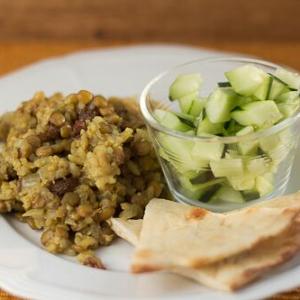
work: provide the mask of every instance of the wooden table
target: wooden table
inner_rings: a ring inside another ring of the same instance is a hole
[[[73,51],[85,49],[123,46],[133,44],[128,42],[113,40],[115,41],[95,42],[82,42],[78,41],[70,42],[40,42],[4,42],[0,43],[0,74],[4,74],[40,59],[72,52]],[[226,42],[205,42],[201,44],[191,44],[192,46],[210,48],[221,50],[236,52],[240,52],[262,57],[273,62],[288,65],[296,69],[300,70],[300,42],[287,42],[283,43],[273,42]],[[274,296],[271,300],[293,300],[300,299],[300,288],[286,293]],[[0,290],[0,300],[14,300],[18,299]]]

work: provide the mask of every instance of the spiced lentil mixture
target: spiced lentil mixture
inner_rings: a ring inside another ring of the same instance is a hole
[[[21,221],[27,223],[32,229],[41,230],[41,243],[50,252],[76,256],[81,263],[94,267],[103,268],[101,260],[94,255],[93,251],[99,247],[109,245],[115,238],[108,221],[111,216],[119,216],[126,219],[143,217],[144,209],[149,200],[165,193],[163,177],[135,100],[114,98],[106,99],[101,96],[95,96],[87,91],[83,90],[65,97],[58,93],[48,98],[41,92],[36,93],[32,99],[23,103],[17,110],[3,115],[0,120],[0,138],[2,142],[0,157],[0,213],[12,213]]]

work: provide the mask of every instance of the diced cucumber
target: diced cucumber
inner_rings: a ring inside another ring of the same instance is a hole
[[[255,178],[254,176],[249,174],[244,174],[246,175],[240,176],[227,177],[228,180],[232,187],[236,190],[243,191],[247,190],[251,190],[255,188]]]
[[[190,182],[189,178],[187,178],[183,176],[182,175],[179,179],[182,189],[181,189],[184,195],[192,199],[197,200],[203,195],[204,191],[203,187],[202,186],[194,185]]]
[[[206,172],[207,171],[199,171],[192,170],[182,173],[182,177],[185,177],[191,180],[194,178],[195,178],[200,175]]]
[[[259,193],[255,190],[244,190],[246,191],[242,191],[243,196],[246,201],[249,201],[254,200],[258,198],[259,198]]]
[[[237,144],[237,145],[239,152],[243,155],[256,155],[258,147],[258,141],[256,140],[253,140],[249,141],[242,141]],[[254,128],[251,126],[247,126],[245,127],[236,133],[236,136],[241,136],[249,134],[254,132]]]
[[[243,160],[238,158],[234,158],[232,159],[221,159],[217,161],[210,161],[210,166],[213,173],[215,177],[230,177],[243,176],[244,174],[244,167]]]
[[[258,142],[256,141],[243,141],[238,143],[238,149],[240,153],[240,154],[245,155],[255,155],[257,154],[258,146]]]
[[[271,88],[273,79],[271,78],[273,77],[269,76],[270,75],[266,76],[261,84],[253,94],[257,99],[261,100],[272,99],[270,98],[269,97]]]
[[[274,189],[272,182],[269,181],[266,177],[262,176],[257,176],[255,185],[258,192],[259,192],[260,196],[263,196],[268,194],[273,191],[273,187]]]
[[[215,191],[215,188],[219,188],[219,185],[224,182],[224,179],[214,179],[206,182],[202,184],[192,184],[189,179],[183,176],[178,177],[182,188],[182,192],[188,197],[192,199],[199,200],[203,195],[211,190]]]
[[[300,103],[300,97],[297,91],[290,91],[279,96],[277,100],[277,105],[280,111],[286,118],[291,116],[299,109]]]
[[[190,94],[189,94],[178,99],[179,104],[181,112],[185,113],[189,113],[190,110],[193,102],[198,96],[198,91],[195,92]]]
[[[291,104],[293,103],[278,103],[277,105],[279,110],[285,118],[287,118],[295,114],[295,113],[299,108],[299,103]]]
[[[243,126],[242,126],[235,121],[236,120],[231,119],[225,126],[226,126],[224,133],[225,136],[232,136],[237,135],[235,134],[243,128]]]
[[[199,122],[196,133],[199,137],[200,136],[204,134],[211,134],[213,135],[222,134],[224,131],[223,123],[211,123],[207,117],[202,120],[204,121]]]
[[[184,132],[184,131],[188,131],[192,129],[191,126],[188,125],[182,122],[181,121],[174,113],[167,111],[159,109],[157,109],[154,111],[154,115],[161,125],[171,129]]]
[[[194,123],[196,118],[188,114],[175,112],[174,113],[180,120],[181,121],[186,124],[192,127],[194,127]]]
[[[295,142],[292,136],[292,134],[288,127],[287,129],[283,130],[275,135],[274,136],[273,134],[274,140],[276,135],[278,140],[277,146],[275,146],[275,142],[273,148],[269,147],[268,151],[267,152],[268,156],[272,159],[273,163],[273,164],[277,165],[286,158],[289,154],[291,149],[295,146]]]
[[[283,102],[287,103],[292,102],[292,104],[295,100],[296,99],[300,102],[299,96],[300,96],[298,91],[290,91],[285,93],[284,93],[279,96],[276,100],[278,102]]]
[[[268,153],[277,147],[280,143],[280,138],[278,134],[274,134],[269,136],[264,137],[259,140],[259,147],[266,153]]]
[[[191,156],[191,151],[193,147],[193,142],[189,141],[184,141],[172,136],[161,133],[157,136],[158,142],[160,146],[159,151],[160,156],[172,164],[172,166],[182,173],[187,172],[192,170],[196,171],[204,167],[203,165],[199,165],[199,162],[196,163]]]
[[[240,96],[237,104],[238,105],[236,106],[241,108],[250,103],[256,101],[255,99],[249,96],[248,97],[242,96]]]
[[[247,96],[253,95],[255,92],[264,81],[268,75],[262,70],[251,64],[247,64],[225,73],[226,78],[228,79],[231,85],[235,92],[242,95]]]
[[[262,175],[270,171],[271,163],[270,159],[268,159],[264,157],[261,157],[257,158],[253,158],[246,162],[246,169],[248,173],[254,176],[257,176]]]
[[[238,151],[237,145],[235,144],[226,144],[226,148],[225,155],[223,153],[223,156],[227,159],[237,158],[241,158],[241,156]]]
[[[220,204],[225,202],[226,203],[244,203],[245,201],[241,193],[240,192],[235,190],[231,187],[227,185],[225,185],[218,189],[217,191],[211,198],[209,202],[211,204]]]
[[[298,90],[300,89],[300,75],[284,69],[283,68],[279,68],[275,71],[274,75],[287,84],[290,88]]]
[[[272,84],[271,87],[269,95],[269,99],[272,100],[277,99],[280,95],[289,91],[290,91],[287,85],[273,76]]]
[[[206,113],[209,120],[213,123],[220,123],[225,122],[230,120],[230,113],[232,109],[236,106],[237,102],[237,98],[238,98],[235,92],[230,88],[216,88],[209,96],[206,105]]]
[[[191,151],[191,154],[195,161],[200,160],[198,159],[206,161],[212,160],[216,160],[220,159],[223,153],[224,148],[224,144],[219,142],[212,143],[196,141]]]
[[[214,179],[213,173],[209,170],[205,170],[207,171],[198,172],[195,176],[189,178],[192,184],[197,184],[204,183],[213,179]]]
[[[204,108],[207,100],[206,98],[200,98],[193,100],[193,101],[191,105],[190,109],[188,113],[192,116],[197,117],[200,115]]]
[[[254,132],[254,128],[251,126],[247,126],[243,128],[236,133],[236,136],[243,136]]]
[[[191,171],[190,167],[191,168],[192,166],[188,163],[183,163],[183,162],[178,160],[168,153],[169,152],[162,148],[160,148],[159,151],[159,156],[163,159],[170,163],[170,164],[177,172],[181,173],[185,173]],[[193,171],[193,168],[192,169]]]
[[[181,99],[181,98],[196,92],[198,92],[202,84],[202,79],[200,75],[201,74],[182,74],[184,75],[179,75],[175,80],[170,87],[169,92],[169,98],[171,101]]]
[[[195,130],[191,129],[191,130],[184,132],[187,136],[188,135],[195,136],[196,135]]]
[[[257,127],[262,128],[266,127],[271,126],[279,121],[283,117],[279,110],[275,102],[270,100],[266,100],[264,101],[258,101],[250,103],[244,106],[242,111],[235,111],[231,113],[232,118],[242,125],[247,126],[251,125]]]

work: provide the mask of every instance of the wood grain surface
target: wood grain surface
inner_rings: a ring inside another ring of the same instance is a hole
[[[19,41],[15,42],[0,42],[0,75],[14,70],[25,65],[44,58],[55,56],[72,52],[72,51],[95,48],[101,48],[131,45],[132,41],[115,40],[103,42],[88,42],[84,43],[79,41],[55,41],[49,41],[23,42]],[[300,41],[278,42],[255,41],[251,42],[243,41],[227,41],[219,42],[196,43],[192,43],[196,47],[200,47],[211,48],[236,52],[241,52],[262,57],[268,60],[283,64],[289,65],[300,70],[300,61],[299,57],[300,49]],[[293,300],[300,299],[300,288],[293,291],[274,296],[271,300]],[[0,300],[16,300],[18,299],[0,290]]]
[[[31,39],[56,39],[104,40],[117,39],[126,40],[183,42],[216,41],[226,41],[230,40],[247,41],[300,41],[300,25],[299,18],[300,0],[253,0],[249,1],[233,0],[90,0],[50,0],[46,1],[34,0],[0,0],[0,40]]]

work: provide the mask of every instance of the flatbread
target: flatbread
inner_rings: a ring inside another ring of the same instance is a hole
[[[139,242],[133,258],[132,271],[136,273],[157,270],[169,269],[177,267],[199,268],[225,259],[255,247],[260,242],[279,235],[292,225],[300,209],[299,207],[285,208],[280,208],[252,207],[226,215],[213,213],[203,209],[189,206],[162,199],[152,199],[148,205],[145,212],[144,220]]]
[[[297,193],[281,196],[277,197],[270,200],[263,201],[253,205],[253,206],[250,207],[264,207],[275,208],[292,207],[296,207],[300,206],[300,191],[296,192]]]
[[[290,230],[276,237],[263,242],[256,246],[253,250],[247,251],[227,259],[221,262],[210,265],[197,270],[185,268],[177,268],[173,269],[173,272],[195,280],[209,287],[216,289],[227,291],[232,291],[238,289],[261,276],[272,268],[284,263],[293,257],[300,250],[300,237],[299,224],[296,229]]]
[[[112,230],[120,237],[125,240],[129,242],[131,244],[135,246],[137,246],[139,239],[143,221],[142,219],[138,220],[126,220],[119,218],[111,218],[110,221]]]
[[[227,291],[231,291],[237,289],[259,277],[273,267],[283,263],[293,257],[300,247],[300,235],[299,224],[295,223],[292,227],[287,229],[280,235],[276,237],[260,243],[251,251],[246,251],[221,262],[204,267],[196,270],[191,268],[179,267],[171,269],[170,271],[182,276],[192,279],[211,288]],[[117,235],[126,240],[133,245],[137,246],[140,232],[142,228],[142,220],[132,220],[135,224],[133,227],[131,220],[123,220],[115,219],[113,230],[115,231]]]

